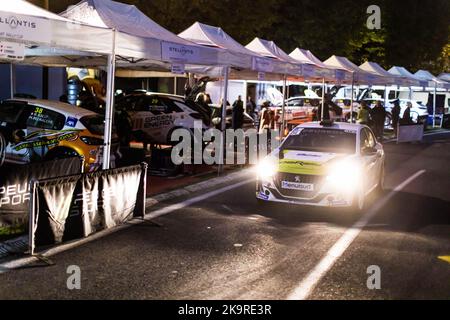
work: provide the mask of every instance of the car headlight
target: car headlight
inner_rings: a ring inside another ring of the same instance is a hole
[[[358,187],[359,187],[362,176],[361,165],[355,161],[341,161],[332,166],[330,169],[326,179],[332,186],[344,192],[353,191]]]
[[[258,164],[256,169],[258,177],[262,179],[263,180],[269,180],[277,173],[278,167],[277,162],[272,158],[265,158]]]

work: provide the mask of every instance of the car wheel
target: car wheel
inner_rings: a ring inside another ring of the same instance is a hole
[[[7,145],[6,140],[3,134],[0,131],[0,166],[2,166],[5,160],[6,154],[6,147]]]

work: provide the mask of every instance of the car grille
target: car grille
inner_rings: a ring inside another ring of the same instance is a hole
[[[314,198],[318,194],[322,187],[325,181],[325,176],[313,175],[294,174],[288,173],[278,173],[275,178],[275,184],[281,195],[286,197],[290,197],[310,199]],[[305,183],[314,185],[314,191],[308,191],[285,189],[282,188],[282,181],[297,182]],[[296,177],[299,177],[299,179],[296,180]]]

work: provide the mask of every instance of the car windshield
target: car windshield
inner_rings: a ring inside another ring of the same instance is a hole
[[[105,119],[103,116],[97,115],[93,115],[91,116],[86,116],[80,119],[80,121],[92,134],[99,135],[104,135],[105,123]]]
[[[344,130],[317,128],[304,128],[302,129],[294,130],[291,135],[288,136],[282,145],[282,149],[289,150],[287,149],[319,152],[351,154],[356,153],[356,132],[349,132]]]

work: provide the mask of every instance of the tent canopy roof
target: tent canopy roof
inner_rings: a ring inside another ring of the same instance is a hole
[[[437,77],[441,80],[448,82],[450,82],[450,73],[443,73],[441,74]]]
[[[322,61],[312,54],[312,52],[308,50],[297,48],[289,54],[289,56],[300,62],[308,64],[312,64],[318,66],[322,68],[329,68],[329,66],[326,66]]]
[[[132,35],[149,38],[162,39],[173,42],[188,45],[193,45],[193,43],[179,37],[161,26],[148,17],[135,6],[109,0],[83,0],[76,5],[70,7],[60,15],[76,20],[85,22],[95,26],[106,27]]]
[[[325,65],[331,67],[343,69],[350,72],[359,73],[367,73],[367,72],[361,69],[355,64],[345,57],[344,57],[333,55],[325,61],[324,62]]]
[[[276,59],[295,64],[299,64],[300,63],[291,57],[280,48],[272,41],[264,40],[256,37],[255,39],[246,46],[246,48],[263,56]]]
[[[359,68],[365,71],[375,73],[381,76],[386,77],[393,77],[393,75],[380,66],[378,63],[368,61],[362,64],[361,64]]]
[[[418,70],[414,75],[414,76],[423,80],[439,82],[441,82],[441,80],[436,77],[429,72],[430,71],[422,70]]]
[[[7,12],[15,13],[16,14],[33,16],[37,17],[41,17],[53,20],[68,21],[70,20],[36,6],[33,4],[26,1],[20,0],[10,0],[6,1],[0,1],[0,11]]]
[[[198,44],[208,46],[217,47],[229,50],[243,54],[254,56],[258,54],[246,48],[226,33],[222,28],[208,25],[199,22],[195,22],[195,23],[185,30],[179,34],[180,37]]]

